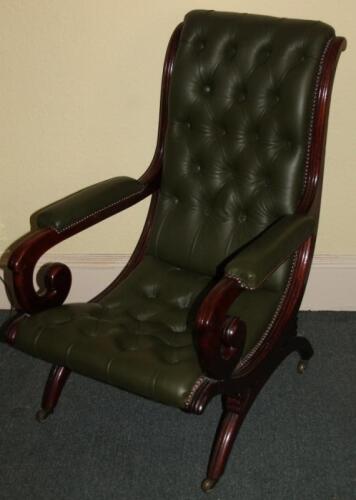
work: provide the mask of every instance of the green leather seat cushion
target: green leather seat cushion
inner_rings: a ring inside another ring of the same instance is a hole
[[[202,374],[193,343],[192,323],[202,292],[213,284],[210,276],[187,271],[147,255],[132,273],[108,295],[98,303],[64,305],[25,318],[19,323],[16,347],[46,361],[67,367],[74,371],[97,379],[163,403],[183,408],[185,401],[198,377]],[[247,323],[248,336],[245,351],[249,350],[260,337],[280,299],[280,292],[266,289],[251,292],[245,291],[234,305],[231,312],[241,316]]]

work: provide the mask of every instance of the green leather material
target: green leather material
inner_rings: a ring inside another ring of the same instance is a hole
[[[166,404],[182,407],[196,380],[202,373],[193,343],[192,325],[199,304],[223,270],[246,281],[249,286],[257,286],[312,230],[313,222],[294,215],[304,189],[308,166],[315,87],[324,51],[335,31],[324,23],[247,15],[194,10],[186,16],[174,65],[169,96],[167,130],[164,147],[163,171],[158,204],[145,258],[130,275],[98,303],[68,305],[42,312],[22,320],[18,328],[17,347],[38,357]],[[78,193],[37,213],[37,225],[62,230],[122,197],[129,196],[142,188],[138,181],[121,177]],[[246,354],[256,345],[270,323],[283,295],[292,264],[289,257],[257,290],[244,292],[231,306],[229,314],[240,316],[247,324]]]
[[[173,71],[169,105],[168,131],[166,136],[164,166],[160,198],[149,249],[151,254],[185,268],[212,275],[216,272],[216,267],[281,217],[294,212],[303,190],[308,154],[308,140],[311,122],[316,78],[323,52],[334,31],[330,26],[317,22],[208,11],[193,11],[186,16]]]
[[[24,318],[19,324],[15,347],[51,363],[64,365],[77,372],[166,404],[183,408],[184,402],[197,379],[202,373],[193,344],[192,325],[196,309],[206,291],[212,284],[212,278],[173,266],[148,255],[129,276],[105,298],[98,303],[64,305]],[[244,292],[230,311],[247,321],[248,329],[247,349],[253,345],[270,319],[271,310],[275,308],[281,295],[270,290],[260,290],[252,292]],[[259,310],[259,315],[254,314],[255,309]]]
[[[254,289],[260,286],[279,265],[289,258],[294,251],[310,236],[312,235],[315,228],[315,221],[311,216],[295,215],[289,215],[282,218],[242,249],[225,267],[225,274],[230,277],[237,279],[244,288]]]
[[[39,228],[52,228],[59,232],[64,230],[107,208],[113,206],[123,200],[142,191],[145,187],[142,183],[129,177],[120,176],[101,182],[83,189],[40,210],[32,216],[32,223]]]

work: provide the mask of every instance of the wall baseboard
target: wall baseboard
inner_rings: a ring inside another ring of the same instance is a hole
[[[305,310],[317,310],[356,311],[356,255],[347,256],[339,255],[315,255],[308,284],[301,308]],[[59,254],[51,253],[39,262],[39,266],[46,262],[64,262],[71,268],[73,276],[73,285],[67,302],[84,302],[89,300],[109,284],[119,274],[130,256],[126,254]],[[0,309],[8,309],[10,305],[3,287],[0,287]]]

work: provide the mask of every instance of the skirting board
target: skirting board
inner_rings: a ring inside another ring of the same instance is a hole
[[[317,310],[352,311],[356,310],[356,255],[349,256],[321,255],[315,255],[308,284],[301,308],[305,310]],[[86,302],[107,286],[119,273],[126,263],[130,255],[124,254],[49,254],[40,262],[40,266],[46,262],[64,262],[72,269],[73,283],[67,302]],[[0,309],[8,309],[10,305],[3,287],[0,287]]]

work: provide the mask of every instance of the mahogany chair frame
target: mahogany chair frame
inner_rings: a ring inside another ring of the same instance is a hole
[[[237,434],[248,411],[259,392],[272,373],[291,352],[297,351],[302,361],[298,364],[298,371],[302,373],[314,350],[305,338],[297,336],[297,316],[311,266],[315,242],[315,233],[301,245],[294,255],[294,261],[285,292],[275,314],[262,339],[252,351],[240,361],[246,330],[240,319],[228,317],[228,308],[244,290],[235,279],[224,277],[210,290],[199,308],[195,322],[199,360],[206,375],[199,378],[185,407],[186,412],[201,414],[212,397],[220,394],[222,398],[223,412],[213,445],[206,478],[201,485],[204,491],[210,490],[222,474]],[[49,228],[33,230],[16,244],[9,258],[5,273],[7,282],[11,290],[11,299],[20,314],[7,327],[6,340],[10,345],[14,343],[16,336],[16,326],[23,314],[30,314],[52,307],[61,305],[65,300],[71,287],[71,273],[68,267],[61,263],[47,264],[41,271],[44,288],[39,292],[35,290],[33,282],[35,266],[41,256],[56,244],[121,211],[151,195],[151,202],[141,236],[129,261],[117,278],[102,292],[90,302],[97,301],[112,289],[132,271],[143,258],[150,233],[159,193],[168,110],[168,94],[182,23],[173,32],[167,50],[163,70],[157,143],[151,163],[139,180],[145,186],[141,192],[108,208],[61,232]],[[340,54],[346,47],[346,39],[334,36],[328,43],[321,60],[316,81],[305,176],[305,189],[297,211],[302,214],[311,214],[318,220],[320,207],[329,107],[335,71]],[[41,421],[53,411],[71,370],[61,366],[53,366],[43,393],[42,407],[37,416]]]

